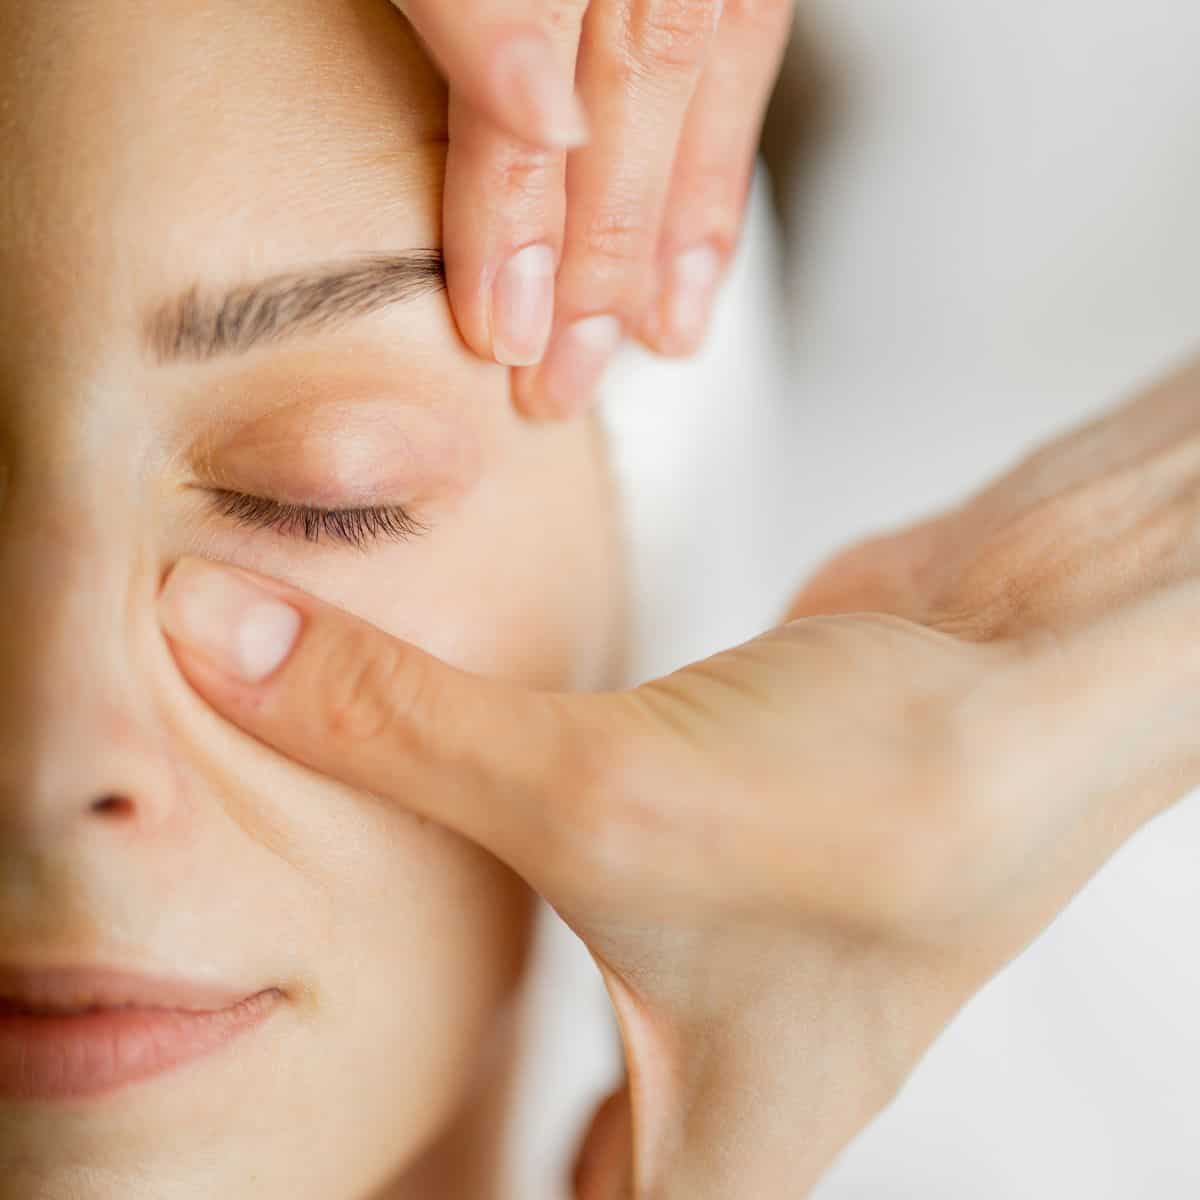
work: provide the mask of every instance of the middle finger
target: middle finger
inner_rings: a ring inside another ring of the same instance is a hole
[[[555,325],[547,355],[538,367],[517,371],[514,388],[518,405],[531,416],[566,416],[586,408],[602,372],[625,331],[637,327],[650,300],[663,214],[684,120],[711,47],[721,8],[721,0],[593,0],[585,21],[577,81],[594,132],[590,143],[572,156],[568,166],[566,239],[558,277]]]

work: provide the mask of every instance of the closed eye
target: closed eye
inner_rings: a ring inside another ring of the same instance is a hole
[[[399,506],[360,507],[341,509],[327,509],[284,502],[219,488],[206,488],[218,512],[242,526],[273,530],[284,536],[302,538],[309,543],[319,543],[322,537],[365,551],[375,541],[406,541],[428,532],[428,528]]]

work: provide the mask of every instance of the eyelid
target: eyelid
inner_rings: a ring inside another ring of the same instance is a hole
[[[246,491],[246,484],[295,503],[298,496],[323,507],[366,507],[425,502],[460,495],[478,480],[481,468],[478,432],[464,414],[425,409],[388,400],[357,400],[344,403],[328,402],[314,408],[302,401],[241,426],[231,438],[205,439],[193,459],[198,475],[231,491]]]

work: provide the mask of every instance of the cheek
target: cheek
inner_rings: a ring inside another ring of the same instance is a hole
[[[546,429],[515,423],[497,437],[502,445],[490,470],[447,525],[430,535],[429,556],[409,576],[405,595],[398,598],[387,620],[396,632],[460,667],[548,689],[597,687],[622,612],[623,572],[609,478],[588,426],[578,423]]]
[[[610,634],[620,577],[613,541],[612,518],[596,468],[576,437],[556,448],[538,445],[536,454],[514,455],[490,473],[461,505],[430,522],[430,532],[411,542],[375,549],[366,560],[344,554],[335,571],[330,557],[322,563],[250,564],[295,584],[462,669],[540,687],[558,689],[589,685],[597,670],[581,670],[581,663],[594,664]]]
[[[379,1143],[386,1145],[400,1134],[417,1144],[443,1128],[461,1106],[521,976],[529,944],[533,897],[514,875],[482,851],[436,826],[420,824],[401,813],[368,807],[369,819],[357,830],[352,853],[341,852],[337,880],[330,880],[337,938],[323,971],[324,1072],[353,1082],[348,1102],[362,1120],[379,1122]]]
[[[205,923],[239,946],[251,962],[295,991],[297,1020],[278,1034],[270,1068],[243,1103],[272,1113],[284,1105],[303,1129],[319,1124],[329,1145],[364,1172],[402,1162],[457,1113],[523,972],[532,924],[533,897],[517,877],[478,847],[393,805],[318,777],[227,731],[209,729],[176,748],[194,816],[188,835],[191,865],[173,908],[205,915]]]
[[[276,1106],[284,1097],[299,1129],[320,1126],[342,1162],[357,1162],[365,1174],[413,1154],[460,1109],[522,971],[529,944],[533,898],[521,881],[482,850],[401,808],[324,780],[276,756],[189,700],[183,723],[193,735],[180,754],[194,770],[195,811],[209,829],[205,873],[233,914],[222,927],[288,968],[307,988],[294,1027],[272,1061],[283,1064],[262,1086]],[[280,577],[464,668],[552,688],[565,685],[578,647],[596,637],[598,606],[611,584],[603,477],[582,426],[546,437],[501,424],[497,456],[475,490],[419,539],[358,555],[348,552],[307,553],[256,535],[234,560]]]

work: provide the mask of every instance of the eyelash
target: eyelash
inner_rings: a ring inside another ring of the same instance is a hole
[[[219,513],[241,525],[273,530],[285,536],[301,537],[311,543],[319,543],[322,536],[364,551],[374,541],[406,541],[427,532],[427,528],[399,506],[366,507],[342,509],[328,509],[292,504],[223,489],[209,489]]]

